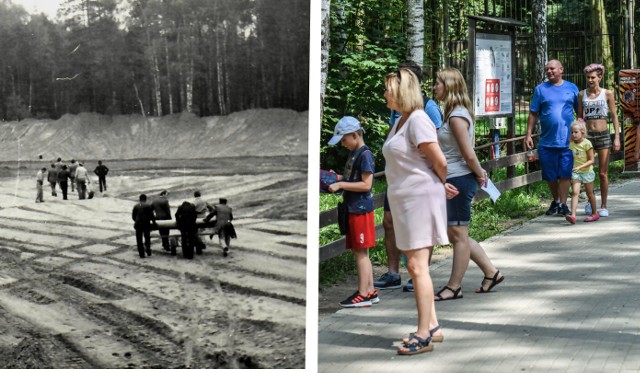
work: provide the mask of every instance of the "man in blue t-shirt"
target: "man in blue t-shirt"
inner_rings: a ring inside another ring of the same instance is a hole
[[[538,153],[542,168],[542,178],[547,182],[554,199],[546,215],[566,216],[572,214],[566,203],[568,195],[573,165],[573,154],[569,148],[571,124],[574,120],[574,113],[577,109],[578,101],[577,94],[579,90],[575,84],[562,79],[563,65],[557,60],[550,60],[546,65],[546,74],[549,80],[540,84],[535,88],[528,118],[525,144],[529,150],[534,147],[532,132],[538,118],[540,122],[540,139],[538,145]]]

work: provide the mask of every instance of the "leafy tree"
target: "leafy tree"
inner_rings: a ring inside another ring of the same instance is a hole
[[[29,110],[23,101],[22,97],[12,94],[7,98],[6,103],[6,114],[5,116],[7,120],[21,120],[27,118],[31,116]]]
[[[7,0],[0,2],[0,83],[0,114],[5,117],[8,95],[21,96],[30,112],[58,117],[65,113],[88,111],[110,114],[142,112],[146,115],[161,115],[190,110],[200,115],[215,115],[253,108],[283,107],[298,110],[308,110],[309,20],[310,2],[297,0],[132,0],[125,2],[114,0],[64,0],[58,13],[58,24],[42,16],[30,16],[22,9]]]
[[[404,23],[406,14],[403,1],[395,0],[388,2],[381,2],[373,0],[360,0],[358,1],[332,1],[331,8],[330,58],[321,137],[322,167],[340,169],[343,163],[345,151],[339,147],[329,147],[325,144],[331,136],[335,125],[341,117],[347,115],[358,117],[366,131],[365,141],[375,149],[379,149],[388,129],[387,119],[389,113],[383,97],[385,75],[395,70],[398,64],[405,59],[407,48]],[[382,155],[377,151],[376,161],[379,166],[383,165]]]

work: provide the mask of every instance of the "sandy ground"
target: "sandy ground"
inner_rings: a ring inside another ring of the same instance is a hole
[[[0,368],[304,368],[305,311],[307,155],[256,156],[207,159],[145,159],[111,160],[105,163],[111,170],[107,179],[108,191],[90,200],[80,200],[73,192],[65,202],[59,189],[57,197],[53,197],[45,184],[45,203],[35,203],[35,172],[44,163],[32,161],[0,162],[0,329]],[[191,199],[194,189],[200,189],[205,199],[214,202],[225,196],[233,208],[238,239],[233,241],[229,257],[224,258],[216,237],[208,242],[204,254],[191,260],[172,256],[162,250],[157,231],[152,234],[152,256],[141,260],[137,253],[131,211],[139,194],[156,195],[167,188],[173,213],[181,201]],[[97,161],[85,159],[91,171]]]

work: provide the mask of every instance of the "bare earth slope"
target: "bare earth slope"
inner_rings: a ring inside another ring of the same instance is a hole
[[[107,118],[85,114],[63,118],[57,122],[26,121],[0,125],[0,152],[5,161],[0,162],[0,364],[1,368],[304,368],[306,254],[307,114],[276,110],[255,110],[221,118],[159,118],[136,128],[135,117]],[[162,250],[157,232],[152,232],[152,257],[138,258],[130,213],[140,192],[152,196],[167,188],[173,214],[182,200],[192,200],[193,190],[200,189],[205,199],[213,203],[223,196],[229,199],[238,235],[227,258],[223,257],[217,238],[206,238],[207,249],[192,260],[172,256]],[[76,193],[70,193],[68,200],[53,196],[45,185],[45,203],[35,204],[35,171],[56,157],[82,159],[92,171],[98,158],[109,159],[108,193],[98,193],[93,200],[79,200]],[[7,133],[20,134],[20,157],[17,144]],[[39,150],[46,161],[32,160]],[[272,118],[268,123],[258,123],[258,118]],[[143,126],[148,134],[140,136]],[[140,143],[151,144],[137,149]]]
[[[0,124],[0,160],[36,160],[40,154],[46,161],[60,157],[64,159],[124,159],[157,158],[165,159],[210,158],[225,156],[301,155],[307,153],[308,125],[308,112],[299,112],[283,109],[255,109],[223,116],[199,118],[192,114],[178,114],[171,116],[145,118],[140,115],[116,116],[112,117],[89,113],[66,115],[58,120],[48,120],[28,119]]]

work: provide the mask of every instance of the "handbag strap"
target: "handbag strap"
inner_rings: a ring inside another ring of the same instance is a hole
[[[357,164],[361,157],[364,152],[365,151],[370,149],[365,145],[362,146],[362,147],[357,150],[354,156],[354,160],[351,166],[351,172],[349,180],[352,181],[355,175],[355,169],[356,169],[355,165]],[[345,199],[346,195],[349,191],[343,190],[343,199]]]

